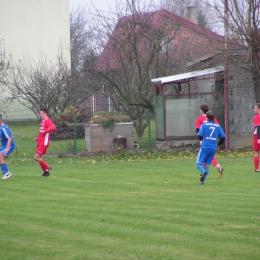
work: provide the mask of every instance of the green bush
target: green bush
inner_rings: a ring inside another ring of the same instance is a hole
[[[90,118],[89,123],[92,124],[102,124],[105,129],[109,128],[107,129],[113,130],[115,123],[132,122],[133,120],[128,116],[118,112],[112,111],[114,112],[98,112],[96,113]]]

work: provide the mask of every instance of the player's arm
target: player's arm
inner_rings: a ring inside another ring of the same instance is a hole
[[[48,127],[45,131],[45,133],[50,133],[56,130],[56,126],[53,124],[52,125]]]
[[[7,153],[9,150],[11,145],[12,139],[12,137],[8,137],[6,149],[2,152]]]
[[[202,145],[203,136],[202,135],[198,135],[198,137],[200,141],[199,142],[199,146],[203,146]],[[199,132],[200,129],[199,128],[197,132]],[[197,129],[196,128],[196,130],[197,130]]]
[[[217,146],[221,146],[224,142],[225,141],[225,137],[221,137],[223,138],[220,138],[217,144]]]
[[[50,133],[56,130],[56,127],[52,122],[51,120],[50,124],[47,125],[47,129],[41,130],[40,129],[40,133]]]
[[[260,138],[260,125],[257,125],[256,128],[258,137],[258,141]]]
[[[199,135],[198,136],[199,140],[202,141],[203,140],[203,136]]]
[[[203,140],[204,126],[205,125],[202,125],[199,130],[198,135],[199,140],[202,141]]]
[[[12,135],[10,129],[6,127],[7,128],[3,128],[3,132],[6,139],[7,139],[7,143],[5,151],[5,153],[9,151],[11,145],[12,139]]]
[[[197,118],[195,123],[195,127],[196,133],[198,133],[200,129],[201,125],[200,120],[199,122],[199,118]]]
[[[222,128],[221,127],[220,125],[219,139],[218,144],[217,142],[217,147],[221,146],[225,141],[226,136]]]

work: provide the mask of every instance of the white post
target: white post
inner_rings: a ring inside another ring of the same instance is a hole
[[[109,107],[107,108],[109,108],[109,112],[111,112],[111,101],[109,96],[108,99],[108,103]]]
[[[93,93],[92,98],[92,109],[94,115],[95,112],[95,96]]]

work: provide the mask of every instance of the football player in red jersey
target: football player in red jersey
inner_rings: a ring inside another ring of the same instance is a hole
[[[34,160],[38,162],[42,168],[43,172],[42,176],[47,177],[50,175],[51,167],[46,163],[42,157],[42,156],[46,154],[47,148],[49,147],[50,143],[50,133],[56,130],[56,128],[52,121],[48,116],[48,112],[46,108],[41,108],[40,111],[40,116],[42,120],[40,124],[39,134],[38,137],[34,138],[34,141],[37,142],[37,148],[34,156]]]
[[[196,132],[198,133],[200,129],[201,125],[207,121],[206,114],[209,110],[209,108],[207,104],[202,104],[204,105],[200,105],[200,115],[196,120],[195,124]],[[213,167],[214,165],[217,169],[219,173],[219,177],[222,177],[223,172],[224,168],[220,166],[215,156],[212,161]],[[219,124],[217,120],[214,117],[214,122],[218,124]],[[201,145],[201,140],[200,142],[200,147]]]
[[[254,172],[259,172],[259,159],[260,141],[260,103],[257,103],[254,107],[255,116],[254,117],[253,121],[254,125],[253,140],[254,161]]]

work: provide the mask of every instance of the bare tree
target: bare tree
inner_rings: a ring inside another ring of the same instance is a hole
[[[91,44],[93,40],[91,30],[88,26],[90,23],[90,17],[86,14],[88,14],[84,8],[78,8],[78,9],[71,12],[70,17],[70,38],[71,60],[71,69],[73,73],[81,70],[84,63],[85,57],[90,51],[91,53]]]
[[[17,62],[13,61],[11,68],[6,76],[6,85],[5,89],[10,99],[19,99],[22,104],[33,112],[37,116],[40,107],[46,107],[51,115],[55,117],[65,110],[67,106],[73,105],[77,102],[76,89],[76,82],[72,80],[68,64],[60,57],[58,60],[57,64],[50,62],[45,58],[41,58],[37,63],[28,58],[22,61]]]
[[[98,58],[98,54],[96,54],[93,50],[95,47],[95,40],[93,36],[92,29],[92,25],[91,18],[88,14],[84,8],[79,8],[70,14],[70,35],[71,57],[71,76],[73,80],[77,85],[77,89],[78,101],[83,101],[91,95],[100,89],[97,79],[93,75],[92,71]]]
[[[200,0],[162,0],[161,3],[162,8],[164,8],[186,19],[189,19],[189,15],[188,11],[190,7],[195,7],[196,9],[196,15],[197,23],[203,27],[208,29],[211,30],[216,30],[214,23],[213,24],[214,20],[212,18],[216,16],[216,12],[208,5],[207,4],[207,0],[205,2]]]
[[[174,0],[176,1],[168,0],[162,0],[161,5],[164,8],[184,18],[187,18],[188,16],[187,11],[187,7],[193,5],[193,0]]]
[[[134,126],[139,138],[141,138],[146,127],[147,123],[144,117],[147,109],[154,110],[153,101],[154,97],[153,88],[150,83],[151,77],[157,77],[174,73],[178,70],[177,61],[173,59],[174,50],[173,45],[174,34],[178,32],[179,25],[171,23],[169,18],[159,16],[154,12],[153,5],[143,5],[138,1],[127,1],[125,6],[119,4],[116,15],[108,16],[99,13],[95,18],[96,41],[103,45],[98,47],[97,51],[105,47],[95,67],[95,73],[101,84],[104,88],[105,94],[111,97],[116,108],[125,112],[134,120]]]
[[[259,32],[260,21],[259,8],[260,4],[259,0],[230,0],[227,1],[228,5],[226,5],[228,16],[228,26],[230,31],[229,36],[230,42],[234,40],[240,43],[241,48],[243,46],[247,51],[247,55],[244,56],[244,60],[240,60],[240,64],[236,65],[247,71],[251,74],[254,85],[255,95],[256,102],[260,102],[260,30]],[[222,21],[226,20],[225,19],[225,0],[214,0],[214,5],[210,5],[218,11],[218,14]]]
[[[10,57],[7,57],[7,55],[4,48],[1,44],[1,41],[0,44],[0,87],[4,85],[5,84],[6,74],[9,68],[10,62]]]

